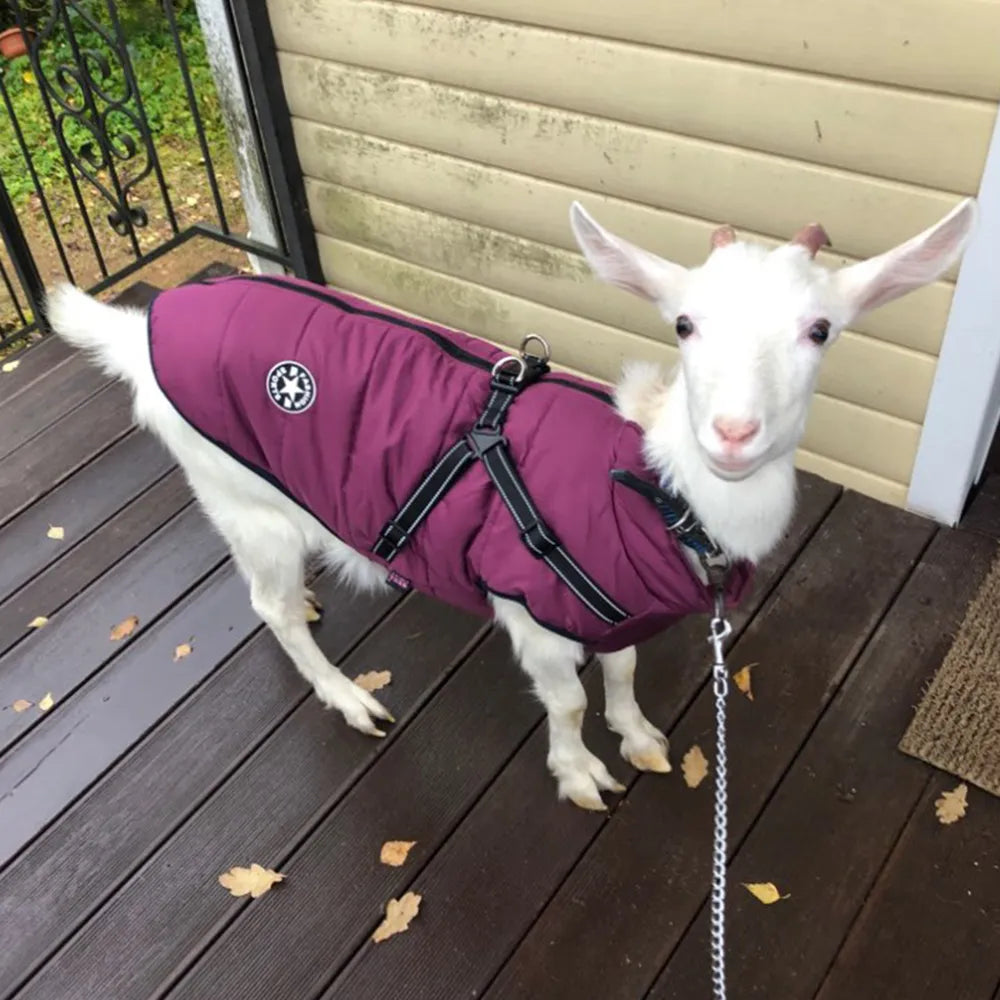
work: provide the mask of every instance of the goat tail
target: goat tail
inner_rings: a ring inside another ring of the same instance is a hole
[[[87,353],[109,374],[126,380],[136,387],[147,378],[150,368],[146,332],[146,313],[139,309],[109,305],[99,301],[73,285],[61,284],[52,289],[47,297],[46,310],[47,319],[56,334]]]

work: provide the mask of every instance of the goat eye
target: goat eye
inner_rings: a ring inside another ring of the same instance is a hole
[[[830,331],[830,322],[824,319],[815,322],[811,327],[809,333],[809,338],[814,342],[818,344],[823,344],[827,341]]]
[[[678,338],[683,339],[687,337],[694,332],[694,325],[687,315],[680,315],[676,321],[676,331]]]

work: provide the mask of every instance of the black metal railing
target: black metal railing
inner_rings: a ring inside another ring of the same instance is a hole
[[[0,348],[44,325],[44,288],[61,276],[96,292],[107,288],[195,236],[208,237],[286,265],[291,261],[286,250],[263,246],[234,232],[226,195],[221,188],[216,159],[230,151],[211,139],[204,120],[203,78],[196,87],[178,17],[196,18],[190,2],[166,0],[154,8],[158,45],[168,49],[172,67],[180,72],[182,109],[171,108],[166,121],[153,122],[146,95],[157,94],[158,81],[139,78],[123,19],[133,0],[0,0],[0,31],[7,21],[20,31],[28,50],[21,58],[0,60],[0,150],[7,148],[0,180]],[[178,143],[168,123],[184,120],[189,154],[197,150],[194,178],[190,159],[183,174],[184,191],[171,179],[164,156],[165,144],[176,160]],[[46,132],[44,143],[31,140],[22,118],[26,101]],[[203,195],[185,193],[196,187]]]

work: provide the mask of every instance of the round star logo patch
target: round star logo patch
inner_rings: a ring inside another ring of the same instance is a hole
[[[273,366],[267,375],[266,386],[268,394],[276,406],[287,413],[301,413],[308,409],[315,400],[316,388],[314,379],[310,371],[300,363],[292,361],[283,361]]]

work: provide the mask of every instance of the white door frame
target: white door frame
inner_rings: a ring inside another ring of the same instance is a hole
[[[907,498],[907,508],[952,526],[959,520],[971,488],[980,477],[1000,415],[1000,207],[1000,116],[996,118],[979,193],[980,220],[963,258],[928,405]]]

